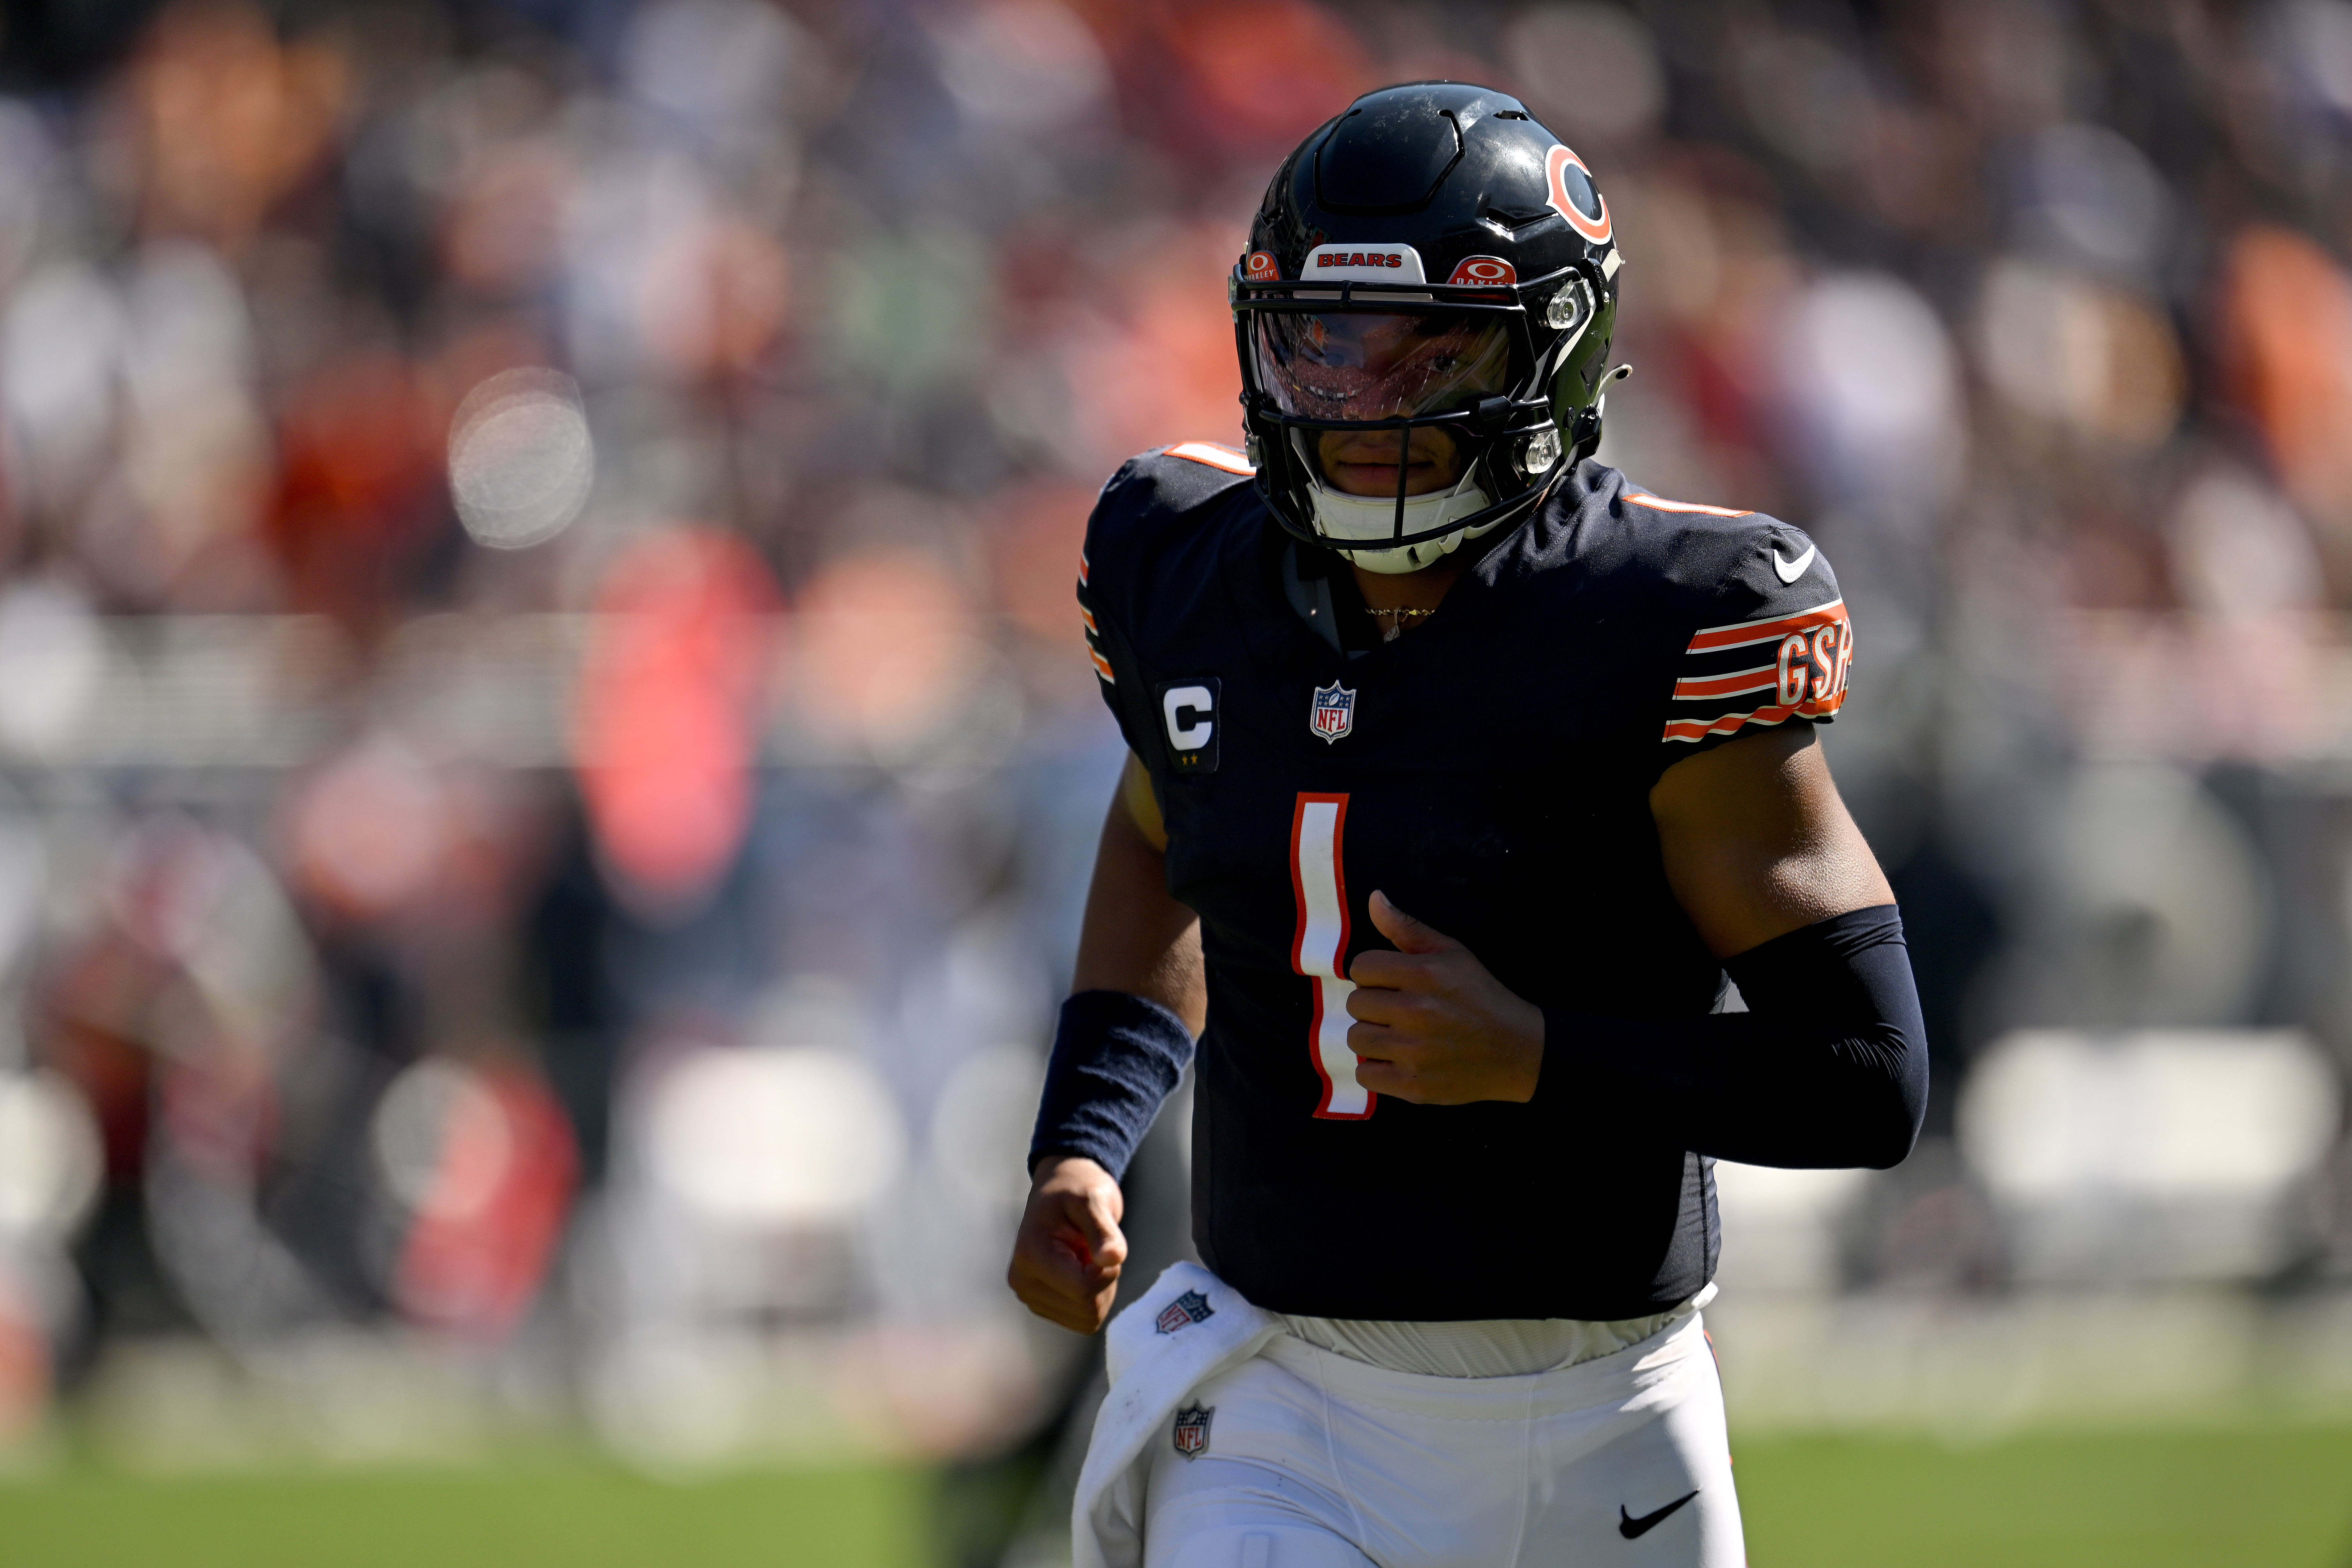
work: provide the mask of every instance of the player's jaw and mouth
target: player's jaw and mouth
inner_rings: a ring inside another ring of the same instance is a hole
[[[1366,496],[1394,496],[1397,492],[1400,431],[1325,431],[1319,444],[1319,456],[1328,483],[1343,493]],[[1459,478],[1458,455],[1454,438],[1444,431],[1426,427],[1414,430],[1405,454],[1405,493],[1409,496],[1424,494],[1454,485]]]

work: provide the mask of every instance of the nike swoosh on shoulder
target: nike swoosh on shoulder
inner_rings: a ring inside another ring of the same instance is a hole
[[[1631,1516],[1621,1502],[1620,1534],[1626,1539],[1633,1540],[1643,1534],[1693,1500],[1698,1493],[1696,1489],[1653,1512],[1636,1519]]]
[[[1817,546],[1809,545],[1805,552],[1793,562],[1785,561],[1780,554],[1777,546],[1771,547],[1770,554],[1776,574],[1784,584],[1792,584],[1804,574],[1814,559],[1817,552]]]

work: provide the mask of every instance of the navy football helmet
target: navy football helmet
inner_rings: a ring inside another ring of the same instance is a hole
[[[1472,539],[1524,518],[1600,440],[1606,373],[1621,265],[1608,207],[1581,161],[1507,94],[1471,85],[1423,81],[1370,92],[1307,137],[1274,175],[1229,285],[1242,377],[1246,438],[1259,489],[1284,529],[1377,572],[1415,571]],[[1395,494],[1370,496],[1342,489],[1328,469],[1349,454],[1395,470]],[[1408,496],[1415,468],[1440,488]],[[1368,448],[1361,436],[1398,433]]]

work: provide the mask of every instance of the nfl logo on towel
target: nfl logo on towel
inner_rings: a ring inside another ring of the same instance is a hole
[[[1173,1434],[1174,1450],[1189,1460],[1205,1451],[1208,1446],[1210,1424],[1214,1413],[1213,1407],[1180,1408],[1176,1415]]]
[[[1309,726],[1312,731],[1327,742],[1335,742],[1351,731],[1357,691],[1344,688],[1336,680],[1329,686],[1314,689]]]
[[[1172,1333],[1213,1314],[1214,1310],[1202,1294],[1195,1290],[1187,1290],[1160,1312],[1155,1321],[1156,1331],[1162,1334]]]

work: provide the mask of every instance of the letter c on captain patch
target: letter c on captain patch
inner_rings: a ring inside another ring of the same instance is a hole
[[[1196,774],[1214,772],[1219,759],[1221,682],[1217,677],[1204,677],[1162,683],[1156,689],[1168,747],[1169,766],[1172,773]]]

